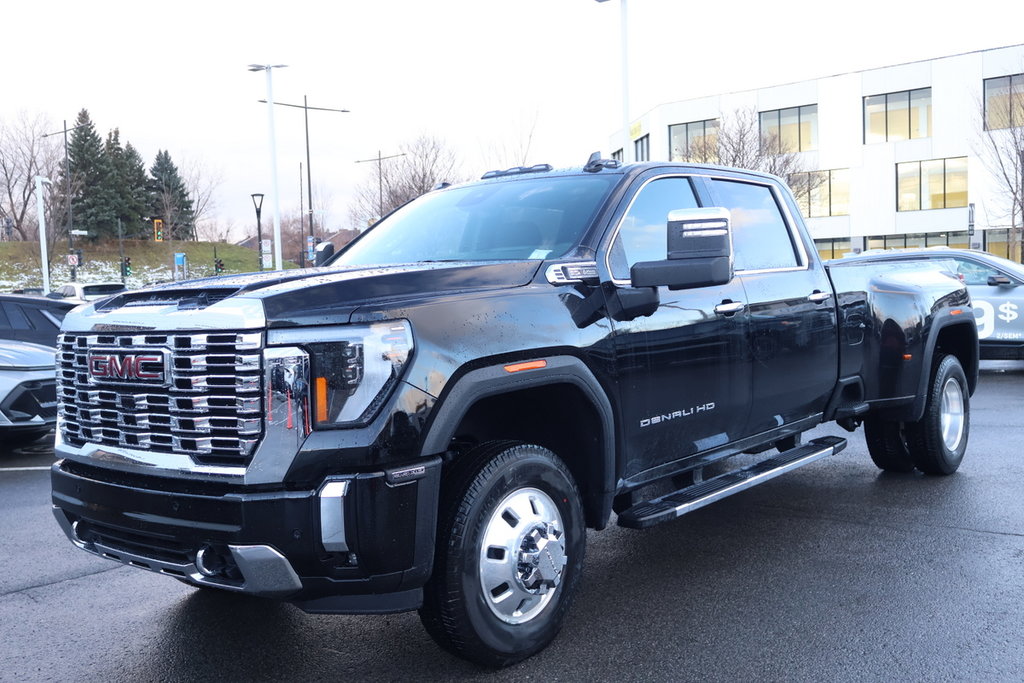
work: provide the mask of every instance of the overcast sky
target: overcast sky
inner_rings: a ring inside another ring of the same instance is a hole
[[[621,126],[619,0],[421,0],[229,2],[181,0],[171,3],[48,0],[5,4],[0,12],[5,68],[0,80],[0,118],[7,120],[22,112],[47,115],[56,130],[86,107],[102,136],[116,126],[150,165],[159,149],[166,149],[180,166],[195,160],[221,179],[215,213],[241,237],[256,223],[250,193],[265,192],[264,226],[271,215],[268,140],[264,74],[247,72],[248,63],[288,64],[273,74],[275,100],[351,110],[349,114],[309,112],[314,191],[329,194],[332,226],[345,227],[351,191],[371,169],[354,161],[392,152],[421,133],[439,136],[460,153],[466,174],[476,174],[503,161],[496,148],[517,146],[534,129],[529,163],[579,166],[594,149],[608,154],[608,136]],[[915,3],[869,0],[856,3],[788,1],[685,2],[681,0],[629,0],[631,111],[633,118],[662,102],[790,82],[886,65],[1020,43],[1024,12],[1019,2]],[[302,111],[278,107],[275,113],[282,212],[299,210],[299,162],[306,163]]]

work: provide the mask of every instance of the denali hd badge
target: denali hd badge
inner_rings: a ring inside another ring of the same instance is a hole
[[[90,350],[87,357],[89,377],[93,383],[117,383],[122,384],[140,382],[165,386],[168,382],[169,353],[166,349],[138,350],[97,348]]]

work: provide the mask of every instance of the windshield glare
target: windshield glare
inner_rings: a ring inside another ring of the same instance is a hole
[[[535,178],[480,184],[426,194],[400,209],[377,225],[333,261],[331,265],[380,265],[429,261],[536,260],[560,257],[576,245],[618,177],[613,175]]]

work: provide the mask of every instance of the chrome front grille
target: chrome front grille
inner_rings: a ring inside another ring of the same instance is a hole
[[[57,365],[57,393],[63,441],[77,447],[90,443],[106,446],[190,455],[197,463],[246,465],[262,435],[264,406],[262,356],[263,334],[259,332],[177,333],[86,333],[64,332],[58,338]],[[120,380],[114,384],[91,377],[88,358],[89,350],[98,348],[127,353],[169,351],[167,387],[134,380]]]

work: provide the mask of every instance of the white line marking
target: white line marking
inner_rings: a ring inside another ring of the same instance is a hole
[[[18,467],[0,468],[0,472],[32,471],[49,471],[51,468],[48,466],[41,466],[37,467]]]

